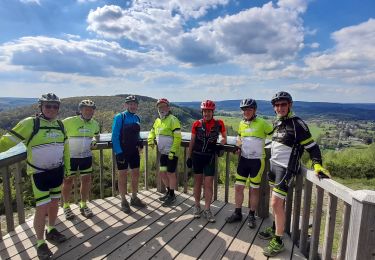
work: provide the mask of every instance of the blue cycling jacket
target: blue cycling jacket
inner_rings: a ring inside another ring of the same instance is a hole
[[[137,115],[126,110],[126,111],[117,114],[114,118],[112,126],[112,140],[113,150],[116,155],[123,153],[130,153],[139,152],[137,147],[139,143],[140,137],[140,119]],[[123,123],[123,113],[125,117],[125,119]]]

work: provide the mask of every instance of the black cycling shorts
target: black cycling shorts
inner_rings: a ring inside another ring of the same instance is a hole
[[[138,152],[137,152],[130,154],[126,154],[126,155],[122,153],[123,154],[116,155],[116,161],[118,170],[127,170],[128,168],[133,169],[139,168],[140,166],[140,156]]]
[[[241,185],[245,185],[249,182],[251,187],[254,188],[259,188],[261,181],[265,165],[265,160],[263,159],[248,159],[241,156],[238,164],[236,178],[236,184]]]
[[[168,155],[162,154],[161,153],[160,160],[160,172],[167,172],[172,173],[176,172],[177,165],[178,161],[178,157],[176,156],[171,160],[169,160]]]
[[[192,158],[193,170],[194,174],[203,174],[206,176],[214,176],[215,174],[215,158],[214,154],[203,154],[194,153],[193,151]]]
[[[274,187],[273,188],[273,194],[280,198],[285,199],[287,195],[288,191],[288,187],[290,182],[294,176],[294,174],[286,169],[286,168],[271,162],[270,163],[270,170],[268,173],[269,184]]]
[[[92,157],[90,156],[91,157],[81,158],[72,158],[70,159],[71,169],[71,175],[75,175],[78,171],[82,175],[88,174],[93,172],[92,167]]]

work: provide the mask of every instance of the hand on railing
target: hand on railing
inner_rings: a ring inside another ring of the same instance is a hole
[[[222,145],[217,145],[216,148],[216,153],[218,157],[222,157],[224,154],[224,145],[220,144]]]
[[[323,168],[321,164],[314,164],[314,169],[315,173],[319,179],[327,178],[331,178],[331,176],[328,170],[324,168]]]
[[[90,148],[93,150],[97,148],[97,143],[94,139],[91,143]]]
[[[192,168],[192,159],[189,157],[186,162],[186,166],[190,169]]]
[[[155,143],[153,141],[149,141],[148,144],[148,146],[152,149],[155,147]]]

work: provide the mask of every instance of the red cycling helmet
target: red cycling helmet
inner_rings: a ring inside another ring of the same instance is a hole
[[[209,100],[204,100],[203,102],[202,100],[201,106],[201,110],[212,110],[214,111],[216,107],[215,103],[213,101]]]
[[[158,105],[162,103],[164,103],[168,105],[169,107],[169,101],[165,98],[161,98],[160,100],[159,98],[156,105]]]

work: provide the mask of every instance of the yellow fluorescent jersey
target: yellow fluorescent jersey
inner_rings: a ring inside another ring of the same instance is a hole
[[[29,175],[34,173],[41,172],[64,165],[65,166],[65,170],[68,174],[70,167],[69,145],[64,133],[62,131],[60,126],[56,120],[49,121],[43,118],[40,118],[40,126],[39,131],[35,134],[29,142],[29,140],[32,134],[34,126],[34,117],[29,117],[19,122],[12,130],[11,130],[0,139],[0,152],[3,152],[7,150],[21,142],[27,143],[27,172]]]
[[[80,115],[77,116],[69,117],[63,120],[63,123],[68,137],[70,150],[70,154],[71,158],[84,158],[92,156],[91,148],[91,144],[93,140],[93,137],[99,134],[99,125],[97,121],[93,119],[87,121],[83,119]]]
[[[159,118],[156,119],[148,137],[148,143],[152,142],[156,138],[158,149],[161,154],[167,154],[170,152],[177,153],[180,146],[182,137],[181,134],[181,130],[180,121],[174,115],[170,114],[163,119]]]
[[[241,143],[241,156],[248,159],[258,159],[265,158],[265,153],[264,149],[265,139],[267,135],[271,133],[273,129],[272,125],[263,119],[258,117],[250,121],[246,121],[242,120],[239,125],[238,132],[238,137]]]

